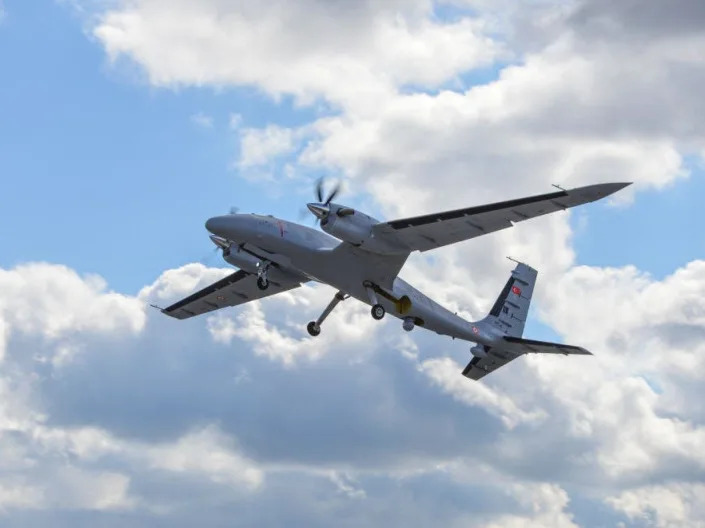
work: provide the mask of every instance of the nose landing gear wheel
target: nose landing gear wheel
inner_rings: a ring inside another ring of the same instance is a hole
[[[314,337],[318,336],[321,332],[321,329],[319,325],[317,325],[315,321],[310,321],[307,326],[307,330],[310,335]]]
[[[371,313],[372,317],[376,320],[380,320],[384,317],[386,312],[383,306],[379,304],[375,304],[371,309]]]
[[[257,280],[257,285],[260,290],[266,290],[269,286],[269,282],[267,278],[263,277],[258,277]]]

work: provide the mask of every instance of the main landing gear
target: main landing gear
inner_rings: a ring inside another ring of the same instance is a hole
[[[338,290],[333,299],[326,308],[321,315],[316,321],[312,321],[307,324],[307,330],[310,335],[315,337],[321,334],[321,326],[324,321],[331,313],[338,303],[348,298],[350,296]],[[373,285],[369,281],[362,284],[366,289],[371,305],[372,303],[371,314],[375,320],[380,320],[384,318],[386,311],[384,307],[379,302]]]
[[[376,320],[380,320],[384,318],[386,312],[383,306],[379,302],[375,291],[372,284],[368,281],[364,281],[363,285],[366,289],[367,294],[371,304],[372,304],[371,313],[372,317]]]
[[[257,285],[260,290],[265,290],[269,287],[268,270],[270,265],[271,264],[267,261],[262,260],[258,265],[257,272]]]
[[[333,299],[326,308],[321,315],[316,321],[312,321],[308,323],[307,328],[308,333],[313,337],[318,336],[321,332],[321,326],[324,321],[329,315],[337,305],[340,302],[348,298],[348,295],[338,290]]]

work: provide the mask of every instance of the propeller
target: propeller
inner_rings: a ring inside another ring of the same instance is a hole
[[[307,204],[307,207],[311,213],[313,213],[316,218],[316,222],[325,221],[330,213],[330,204],[335,197],[340,193],[342,186],[341,182],[337,181],[335,185],[324,201],[324,177],[317,180],[315,188],[315,196],[318,201]]]
[[[197,261],[205,266],[210,266],[213,261],[213,259],[218,252],[221,248],[217,244],[212,250],[208,251],[208,253],[201,258]]]
[[[211,264],[214,256],[221,250],[223,256],[227,256],[230,251],[230,242],[223,238],[219,237],[215,235],[210,235],[210,240],[214,243],[215,247],[210,251],[203,258],[199,259],[200,263],[207,266]]]
[[[316,185],[316,197],[319,203],[323,203],[325,205],[329,205],[334,198],[338,195],[341,190],[341,183],[342,182],[338,181],[324,202],[323,196],[324,178],[318,178]]]

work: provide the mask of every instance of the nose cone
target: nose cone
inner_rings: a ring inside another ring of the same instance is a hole
[[[322,219],[326,217],[330,212],[330,206],[320,203],[308,203],[307,206],[308,208],[317,218]]]
[[[206,221],[205,226],[207,230],[216,235],[222,236],[226,236],[225,232],[228,226],[228,221],[229,217],[225,216],[219,216],[210,218]]]

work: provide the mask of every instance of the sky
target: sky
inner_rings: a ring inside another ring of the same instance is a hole
[[[2,526],[370,526],[443,524],[450,527],[705,526],[705,344],[705,242],[698,229],[705,221],[705,104],[700,94],[705,83],[705,7],[698,0],[562,0],[332,1],[159,0],[5,0],[0,3],[0,175],[0,512]],[[176,322],[148,307],[178,300],[228,273],[207,237],[204,220],[236,208],[311,224],[305,206],[319,177],[343,181],[342,202],[385,220],[474,205],[593,183],[631,180],[635,184],[608,200],[520,224],[512,229],[410,258],[401,276],[449,308],[473,319],[485,315],[505,281],[515,257],[540,270],[525,337],[562,340],[594,351],[594,358],[522,357],[478,383],[461,377],[470,346],[421,331],[403,332],[398,320],[373,321],[362,303],[343,302],[314,341],[304,328],[329,303],[333,290],[320,284],[205,317]]]

